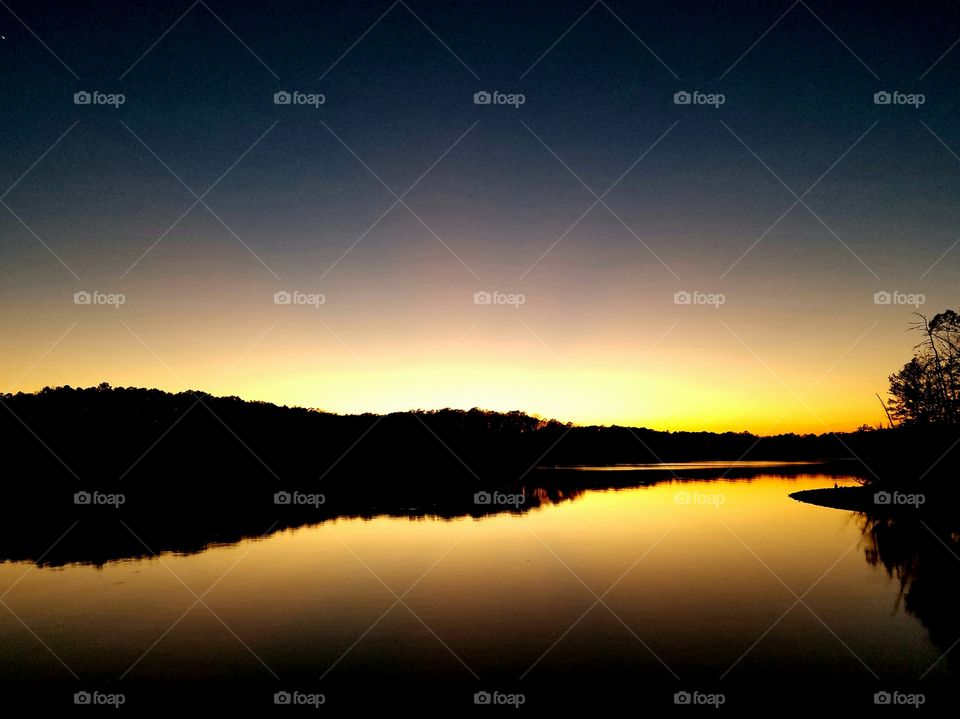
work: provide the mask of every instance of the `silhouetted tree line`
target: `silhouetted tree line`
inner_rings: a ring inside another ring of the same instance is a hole
[[[748,433],[668,432],[642,428],[574,426],[521,413],[447,409],[398,413],[347,415],[188,391],[174,394],[152,389],[110,387],[105,383],[93,388],[49,387],[37,392],[0,395],[7,411],[0,413],[0,427],[8,441],[7,467],[36,478],[79,476],[83,481],[132,482],[139,478],[163,476],[171,483],[186,477],[193,486],[198,482],[219,484],[228,475],[227,486],[258,479],[286,482],[338,481],[362,474],[364,483],[382,477],[381,484],[402,484],[405,490],[418,478],[429,482],[474,479],[508,484],[536,466],[548,466],[742,459],[797,460],[849,456],[835,435],[781,435],[761,438]]]

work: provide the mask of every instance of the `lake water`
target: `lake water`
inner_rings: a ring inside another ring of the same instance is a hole
[[[894,703],[923,692],[926,709],[953,700],[958,668],[952,652],[941,658],[959,636],[956,620],[941,611],[960,575],[960,561],[941,548],[942,557],[918,561],[916,552],[936,553],[937,541],[912,549],[887,528],[880,535],[865,516],[796,502],[788,493],[854,481],[825,475],[779,476],[772,472],[747,481],[672,481],[628,489],[586,491],[570,501],[484,517],[339,519],[190,554],[51,568],[20,562],[0,563],[0,678],[10,697],[70,707],[77,691],[88,691],[95,701],[121,693],[127,708],[169,701],[273,706],[275,692],[287,691],[294,702],[323,694],[324,712],[391,700],[420,708],[474,709],[474,693],[488,691],[494,701],[523,701],[525,706],[600,706],[614,698],[648,706],[675,707],[675,693],[688,692],[692,702],[723,701],[725,709],[775,702],[874,707],[874,693],[887,691]]]

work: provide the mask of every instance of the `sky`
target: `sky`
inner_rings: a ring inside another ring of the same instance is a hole
[[[959,8],[955,3],[831,3],[815,0],[746,3],[514,2],[294,2],[272,5],[215,0],[81,5],[3,0],[0,9],[0,392],[98,384],[191,389],[345,413],[452,407],[518,410],[582,424],[628,424],[663,429],[819,433],[884,422],[878,398],[919,339],[907,329],[914,313],[957,308],[960,227]]]

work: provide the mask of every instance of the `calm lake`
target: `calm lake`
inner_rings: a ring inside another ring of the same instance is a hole
[[[674,707],[687,696],[692,704],[722,703],[725,710],[775,701],[873,708],[877,691],[902,704],[922,692],[925,710],[956,700],[957,652],[947,653],[960,634],[955,612],[960,561],[926,524],[892,526],[858,514],[796,502],[788,494],[803,489],[855,483],[852,478],[810,474],[793,467],[745,480],[672,480],[626,489],[585,491],[568,501],[543,504],[529,511],[479,517],[338,519],[190,554],[50,568],[22,562],[0,563],[0,681],[12,694],[70,708],[76,692],[89,692],[94,702],[120,693],[127,708],[173,701],[273,706],[276,692],[287,692],[292,702],[324,701],[323,711],[346,710],[370,703],[401,701],[413,707],[473,711],[476,692],[488,692],[492,703],[523,702],[523,706],[595,705],[632,698],[640,706]]]

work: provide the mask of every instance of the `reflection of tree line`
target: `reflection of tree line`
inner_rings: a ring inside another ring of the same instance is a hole
[[[465,486],[461,491],[414,499],[414,494],[379,500],[368,491],[335,498],[318,505],[275,505],[269,486],[260,494],[260,505],[226,506],[220,510],[201,505],[170,510],[151,506],[145,510],[131,503],[120,508],[87,506],[39,514],[16,511],[16,507],[4,506],[5,521],[0,524],[0,561],[34,561],[48,567],[76,563],[99,565],[124,558],[140,558],[163,552],[193,554],[214,546],[231,544],[340,518],[373,519],[379,517],[394,517],[417,521],[431,519],[450,520],[467,517],[479,518],[504,513],[521,514],[580,498],[587,490],[613,490],[682,482],[671,471],[614,472],[541,470],[530,474],[535,483],[516,488],[523,498],[522,503],[477,503],[473,484]],[[751,481],[759,476],[796,477],[809,469],[797,468],[791,476],[780,470],[742,468],[725,473],[727,481]],[[689,472],[689,479],[717,478],[721,472],[715,469]],[[74,526],[60,542],[53,543],[70,526]]]
[[[942,652],[947,652],[960,637],[960,613],[958,609],[960,597],[960,524],[931,516],[923,520],[900,516],[873,516],[857,513],[858,521],[865,540],[865,559],[871,566],[883,568],[889,577],[900,584],[898,603],[902,600],[905,611],[919,620],[929,633],[932,643]],[[958,657],[952,650],[945,659],[953,666],[958,666]]]
[[[404,518],[413,521],[432,519],[449,520],[471,516],[475,518],[505,513],[519,514],[578,498],[584,490],[568,487],[521,487],[522,504],[477,504],[472,493],[442,501],[387,504],[346,501],[317,506],[278,506],[267,501],[256,511],[230,512],[148,512],[109,508],[81,508],[70,516],[59,513],[38,518],[9,514],[0,528],[0,561],[32,561],[41,566],[60,566],[71,563],[102,565],[111,561],[142,558],[161,553],[194,554],[216,546],[230,545],[244,540],[265,538],[278,532],[316,525],[340,518],[370,520],[380,517]],[[72,527],[60,542],[55,541],[68,527]]]

